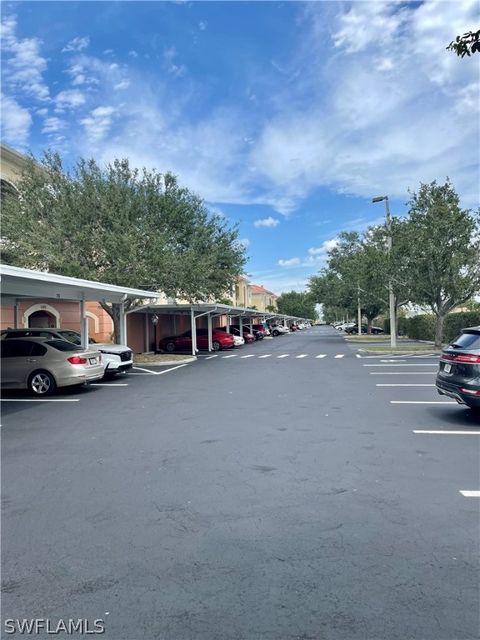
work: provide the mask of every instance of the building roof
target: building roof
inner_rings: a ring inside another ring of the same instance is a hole
[[[268,290],[261,285],[251,284],[250,286],[253,294],[264,294],[271,295],[276,297],[276,294]]]

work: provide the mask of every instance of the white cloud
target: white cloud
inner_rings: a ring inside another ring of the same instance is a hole
[[[101,106],[92,110],[89,116],[80,120],[80,122],[84,127],[88,138],[91,142],[96,143],[103,139],[105,137],[113,123],[113,114],[115,113],[115,109],[110,106]]]
[[[47,134],[56,133],[61,130],[65,128],[66,123],[57,117],[53,116],[54,117],[49,117],[45,119],[44,124],[42,128],[42,132]]]
[[[208,21],[204,20],[203,20],[199,22],[199,29],[202,31],[206,30],[208,26]]]
[[[123,80],[118,83],[114,85],[114,89],[117,90],[122,90],[128,88],[130,85],[130,81],[128,80]]]
[[[282,259],[278,260],[278,264],[279,266],[287,268],[296,267],[301,265],[301,259],[297,257],[293,257],[295,258],[286,259]]]
[[[65,108],[77,108],[86,103],[86,99],[83,93],[78,90],[62,90],[55,98],[55,102],[58,109],[62,110]]]
[[[474,185],[478,184],[478,170],[474,163],[465,162],[465,150],[478,136],[479,107],[476,66],[444,50],[454,34],[464,32],[473,22],[475,0],[459,0],[455,3],[427,0],[423,3],[371,2],[354,2],[346,12],[343,4],[335,3],[336,18],[331,19],[332,6],[327,3],[306,3],[305,14],[312,31],[306,34],[305,47],[297,61],[306,71],[297,88],[299,95],[310,95],[312,100],[299,102],[292,99],[295,87],[290,86],[281,107],[264,128],[249,160],[263,176],[269,192],[281,195],[296,204],[321,185],[341,193],[370,197],[378,191],[404,200],[408,188],[417,188],[419,183],[451,176],[465,206],[475,205]],[[332,31],[336,54],[332,57],[325,43],[325,33]]]
[[[89,46],[90,40],[89,35],[84,37],[76,37],[69,42],[62,50],[62,52],[78,52],[83,50]]]
[[[24,147],[27,143],[32,122],[32,118],[28,110],[20,105],[12,98],[6,95],[1,95],[2,106],[1,133],[2,140],[16,147]]]
[[[270,216],[270,217],[265,218],[263,219],[259,219],[254,221],[254,226],[257,227],[262,227],[269,228],[276,227],[280,222],[279,220],[274,218]]]
[[[308,254],[311,256],[324,256],[338,245],[338,242],[336,238],[324,241],[320,247],[313,247],[308,249]]]
[[[185,75],[187,71],[186,65],[182,64],[177,64],[175,61],[177,54],[175,47],[170,47],[165,50],[163,56],[164,62],[164,66],[168,73],[176,77],[181,77]]]
[[[113,49],[107,49],[103,51],[104,55],[110,55],[114,54],[114,53]]]
[[[19,39],[16,35],[16,18],[11,15],[3,19],[1,25],[1,37],[4,62],[3,85],[15,91],[19,91],[38,100],[45,101],[49,100],[49,90],[43,79],[43,74],[47,68],[47,61],[40,53],[42,42],[37,38],[29,38]]]
[[[135,58],[137,58],[138,57],[138,53],[134,50],[130,50],[128,53],[129,56]]]

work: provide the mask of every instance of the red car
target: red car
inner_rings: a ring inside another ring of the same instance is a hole
[[[246,344],[250,344],[256,341],[255,336],[251,334],[246,326],[242,326],[242,336],[244,339]],[[230,326],[230,333],[235,335],[240,336],[240,331],[239,327],[234,326]],[[219,330],[227,332],[227,327],[219,327]]]
[[[189,330],[179,336],[172,336],[161,339],[158,346],[160,351],[172,352],[177,350],[184,351],[191,351],[192,347],[192,332]],[[214,351],[217,351],[234,347],[234,340],[233,336],[225,332],[214,329],[212,332],[212,347]],[[201,350],[208,350],[208,334],[207,329],[197,329],[197,348]]]

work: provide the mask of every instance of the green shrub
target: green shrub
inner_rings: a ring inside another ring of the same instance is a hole
[[[407,321],[406,331],[409,338],[416,340],[424,340],[433,341],[435,337],[435,315],[423,314],[406,319]]]
[[[451,313],[445,318],[444,327],[444,331],[443,342],[450,342],[459,335],[462,329],[467,327],[478,326],[480,325],[480,311],[474,311],[470,312]]]

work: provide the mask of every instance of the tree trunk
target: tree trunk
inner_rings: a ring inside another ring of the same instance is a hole
[[[101,307],[108,313],[111,318],[113,323],[114,332],[114,343],[118,344],[120,341],[120,305],[116,304],[112,304],[110,305],[104,302],[100,302]]]
[[[440,313],[436,313],[435,340],[435,348],[442,348],[443,334],[443,330],[445,315]]]

